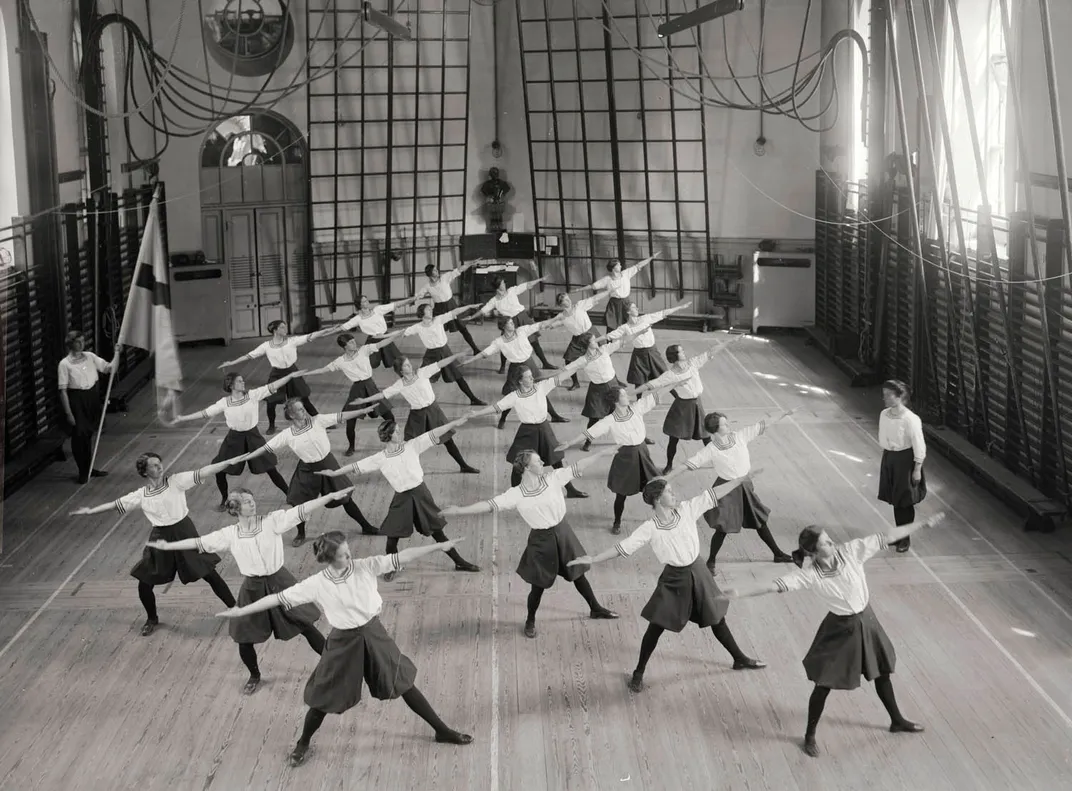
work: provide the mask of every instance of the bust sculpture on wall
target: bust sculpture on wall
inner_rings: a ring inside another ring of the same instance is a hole
[[[498,168],[493,167],[488,170],[488,178],[481,187],[481,192],[483,196],[486,227],[486,233],[493,233],[507,230],[505,225],[506,197],[512,188],[509,183],[502,179]]]

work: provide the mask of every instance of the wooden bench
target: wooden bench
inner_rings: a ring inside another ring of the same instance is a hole
[[[1053,532],[1056,527],[1068,519],[1068,511],[1065,505],[1048,497],[995,459],[952,430],[924,424],[924,432],[928,443],[977,481],[981,483],[1020,514],[1026,517],[1024,531]]]
[[[137,365],[120,380],[116,382],[113,386],[107,408],[109,412],[127,412],[130,400],[154,378],[154,367],[152,357],[148,357]]]
[[[63,430],[54,430],[37,440],[25,450],[4,464],[4,488],[3,495],[5,499],[53,462],[62,462],[67,459],[63,446],[68,436]]]

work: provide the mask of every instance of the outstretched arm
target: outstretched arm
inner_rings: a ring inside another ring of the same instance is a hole
[[[547,276],[545,276],[511,287],[516,297],[530,290],[545,280]]]
[[[492,356],[499,352],[500,346],[498,339],[496,339],[480,352],[459,364],[463,365],[467,365]]]
[[[576,372],[583,368],[588,362],[586,357],[582,356],[576,360],[542,378],[541,381],[548,379],[554,379],[556,384],[562,384],[566,381]]]
[[[480,307],[479,303],[475,304],[472,304],[459,307],[439,317],[445,322],[458,317],[467,312],[475,310]]]
[[[617,453],[618,447],[614,445],[595,453],[588,454],[582,459],[572,462],[571,465],[582,471],[590,466],[606,457]]]
[[[238,358],[220,363],[216,368],[221,369],[243,362],[252,360],[264,355],[265,353],[261,347],[257,347],[257,348],[248,353],[243,355]]]
[[[449,552],[464,539],[455,539],[442,543],[437,543],[426,545],[410,547],[397,552],[398,561],[399,565],[403,565],[435,552]]]
[[[454,354],[449,357],[439,361],[435,364],[440,371],[452,363],[465,357],[464,353],[460,352],[455,354]],[[462,364],[467,364],[464,361]]]
[[[387,396],[382,392],[378,392],[378,393],[351,401],[343,406],[354,406],[374,403],[382,400],[386,400]]]
[[[638,396],[647,392],[655,393],[666,389],[670,389],[687,380],[691,375],[690,373],[682,374],[668,375],[673,372],[668,373],[637,387],[634,393]],[[667,379],[663,380],[664,375]]]
[[[217,473],[222,472],[231,466],[240,462],[246,461],[248,454],[240,454],[234,458],[200,468],[196,471],[202,482],[215,476]]]
[[[431,434],[438,440],[445,434],[450,431],[459,428],[467,423],[474,415],[470,413],[431,430]]]
[[[351,419],[363,416],[373,411],[378,407],[375,406],[369,406],[358,409],[340,412],[338,415],[338,423],[344,423]]]
[[[363,346],[371,347],[377,351],[381,350],[399,338],[404,334],[405,330],[401,329],[389,334],[379,341],[374,343],[367,343]]]
[[[937,514],[924,520],[914,522],[910,524],[895,527],[889,530],[885,534],[885,540],[887,544],[892,544],[910,536],[915,532],[923,528],[935,527],[945,521],[946,515],[943,511]]]
[[[278,594],[271,594],[251,604],[241,607],[234,607],[228,610],[216,614],[217,617],[226,618],[236,618],[247,615],[265,611],[283,605]]]
[[[113,501],[101,504],[96,506],[88,507],[82,507],[70,512],[70,515],[94,515],[117,509],[116,508],[116,501]]]
[[[467,506],[446,506],[440,510],[440,516],[450,516],[473,515],[490,513],[494,510],[490,500],[484,500]]]

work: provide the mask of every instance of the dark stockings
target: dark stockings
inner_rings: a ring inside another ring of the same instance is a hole
[[[249,671],[252,679],[260,679],[260,674],[257,655],[254,643],[239,643],[239,656]],[[315,626],[309,625],[301,632],[312,649],[320,656],[323,652],[325,639]]]
[[[281,491],[286,495],[289,490],[289,486],[287,482],[275,467],[265,473],[276,486]],[[226,500],[229,490],[226,472],[216,473],[215,479],[216,484],[221,496],[221,502]]]
[[[457,331],[470,346],[474,354],[479,354],[481,350],[475,342],[465,323],[460,320],[456,319],[453,322]]]
[[[763,527],[756,531],[756,533],[777,558],[785,554],[779,546],[768,527]],[[716,529],[712,537],[710,545],[710,552],[708,560],[708,564],[715,564],[717,556],[728,534]]]
[[[228,608],[236,607],[236,601],[228,586],[216,570],[214,570],[202,578],[210,587],[215,594]],[[146,612],[148,621],[159,622],[153,585],[139,581],[138,588],[139,598]]]
[[[342,506],[345,513],[352,519],[359,524],[364,531],[375,531],[376,527],[369,522],[355,502],[351,499],[346,500]],[[303,540],[306,538],[305,525],[304,521],[297,524],[297,537]]]
[[[913,505],[906,507],[894,507],[894,513],[895,525],[900,526],[910,524],[915,521],[915,509]],[[905,538],[892,544],[898,551],[904,551],[908,549],[911,541],[910,537]]]
[[[633,676],[643,676],[648,662],[662,634],[666,630],[654,624],[650,624],[642,639],[640,654]],[[721,645],[728,651],[735,662],[745,662],[749,660],[736,643],[734,638],[724,619],[711,627],[712,632]]]
[[[480,399],[475,394],[471,389],[468,383],[464,377],[458,377],[455,382],[464,395],[470,399],[474,404],[478,402],[482,403]]]
[[[598,611],[603,609],[585,575],[574,581],[574,586],[584,599],[592,611]],[[535,622],[536,614],[546,589],[533,585],[527,599],[527,623],[531,624]]]
[[[614,509],[614,524],[620,524],[621,522],[627,498],[627,495],[617,494],[615,498],[613,509]]]
[[[679,438],[673,437],[669,437],[668,439],[666,468],[670,468],[677,453]],[[708,445],[711,441],[709,437],[702,440],[704,446]]]
[[[403,700],[409,708],[434,729],[437,735],[451,735],[455,732],[447,726],[439,717],[418,688],[412,687],[401,696]],[[308,709],[302,732],[298,742],[299,746],[308,747],[313,736],[323,723],[326,713],[316,709]]]
[[[385,554],[389,555],[397,553],[400,540],[398,537],[388,537],[386,543]],[[459,565],[467,563],[457,550],[453,548],[446,553],[449,558]],[[445,543],[449,541],[442,529],[431,533],[431,537],[438,543]]]
[[[267,414],[269,425],[269,431],[273,431],[275,427],[277,403],[267,403]],[[320,414],[308,397],[302,397],[301,401],[306,411],[310,416],[314,416]]]
[[[807,728],[805,736],[805,742],[814,742],[817,726],[823,712],[831,688],[816,685],[809,699]],[[890,676],[887,674],[874,679],[874,684],[877,695],[887,711],[892,724],[898,725],[906,722],[898,707]]]
[[[349,449],[354,449],[356,438],[356,426],[358,418],[351,418],[345,422],[345,431]],[[391,409],[383,400],[378,405],[375,414],[379,415],[383,420],[396,421]]]
[[[465,460],[453,439],[447,441],[442,443],[443,446],[454,461],[458,464],[460,468],[465,469],[469,466]]]
[[[538,358],[544,368],[551,368],[553,367],[547,358],[545,353],[542,348],[540,341],[536,338],[530,338],[530,343],[535,354]]]

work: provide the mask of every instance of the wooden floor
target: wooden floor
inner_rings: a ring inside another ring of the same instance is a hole
[[[878,557],[869,564],[873,603],[899,652],[895,684],[903,713],[928,727],[920,736],[890,735],[886,713],[870,687],[831,696],[820,731],[821,759],[809,759],[799,750],[809,688],[800,663],[824,611],[808,593],[749,600],[733,606],[728,619],[742,647],[770,663],[764,672],[736,672],[708,630],[665,635],[648,668],[646,692],[635,697],[624,687],[646,625],[639,615],[660,567],[649,551],[595,568],[589,578],[605,603],[623,614],[618,622],[591,621],[573,586],[558,584],[544,599],[535,642],[522,636],[526,589],[514,572],[527,533],[515,515],[455,520],[447,534],[467,537],[462,553],[485,568],[480,575],[457,574],[444,556],[435,555],[382,586],[385,624],[419,669],[418,684],[447,722],[476,736],[469,748],[434,745],[428,729],[400,702],[368,702],[323,724],[307,764],[293,771],[284,761],[302,725],[302,688],[316,658],[301,639],[260,647],[264,686],[251,698],[239,694],[246,674],[207,585],[172,586],[158,594],[162,627],[149,639],[137,634],[144,617],[128,570],[140,554],[148,527],[141,514],[71,518],[69,510],[110,500],[138,486],[133,459],[152,449],[176,472],[209,463],[224,431],[221,421],[170,429],[152,421],[151,394],[144,393],[129,415],[110,417],[101,457],[111,476],[79,489],[69,466],[55,465],[4,503],[4,550],[0,566],[0,789],[167,789],[579,789],[870,789],[1072,789],[1072,541],[1068,533],[1024,534],[1019,519],[936,454],[928,458],[929,497],[920,512],[950,511],[948,527],[916,538],[911,554]],[[787,549],[803,525],[820,521],[843,540],[881,528],[891,515],[875,501],[879,450],[874,438],[880,402],[876,391],[850,391],[834,368],[797,338],[747,339],[705,369],[706,404],[745,424],[783,408],[804,407],[753,446],[753,460],[767,471],[757,486],[773,513],[772,528]],[[461,476],[443,451],[424,456],[429,485],[441,505],[485,499],[509,485],[504,453],[513,434],[487,424],[463,431],[458,444],[483,475]],[[570,502],[572,525],[593,554],[613,544],[603,467],[585,485],[592,499]],[[719,573],[722,585],[775,577],[779,570],[756,537],[748,533],[727,540]],[[219,398],[221,348],[183,349],[187,411]],[[202,533],[226,524],[211,482],[190,495],[191,512]],[[359,503],[375,522],[386,512],[388,488],[377,476],[360,483]],[[555,427],[561,439],[583,430],[583,390],[555,398],[573,423]],[[347,388],[327,377],[314,380],[314,401],[322,410],[340,408]],[[331,339],[303,349],[302,366],[321,365],[338,351]],[[502,380],[483,363],[470,377],[478,393],[490,398]],[[267,509],[281,506],[281,497],[265,477],[245,478]],[[288,566],[301,578],[317,570],[308,550],[288,550]],[[437,385],[446,413],[457,416],[466,401],[452,385]],[[336,510],[311,521],[310,533],[353,526]],[[679,339],[693,352],[713,337],[664,331],[659,344]],[[657,464],[665,458],[660,413],[648,418]],[[383,539],[357,538],[359,554],[383,551]],[[635,497],[627,507],[627,522],[635,526],[647,510]],[[372,423],[360,427],[359,446],[378,448]],[[263,381],[269,368],[263,360],[242,369],[254,381]],[[240,578],[229,556],[220,569],[235,591]],[[546,347],[557,360],[566,339],[550,335]],[[691,473],[683,488],[697,491],[705,478]],[[332,433],[337,455],[346,446],[341,428]],[[232,359],[252,344],[236,344],[224,351]]]

